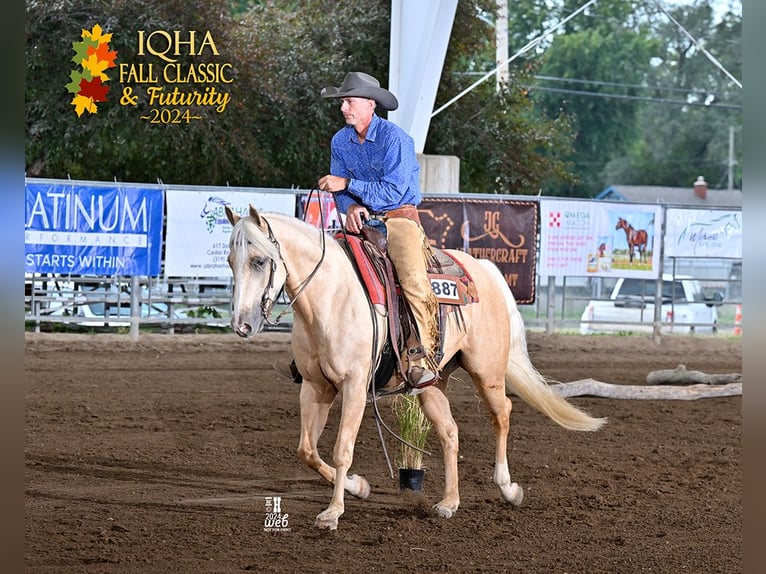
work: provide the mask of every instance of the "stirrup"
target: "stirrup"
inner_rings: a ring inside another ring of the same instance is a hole
[[[437,375],[432,371],[419,365],[412,365],[407,374],[409,387],[415,391],[421,391],[427,387],[436,383],[438,379]]]
[[[410,392],[411,388],[407,382],[401,382],[400,384],[394,387],[390,388],[386,388],[384,387],[378,390],[374,391],[374,398],[375,400],[386,397],[405,393]],[[368,396],[367,401],[368,403],[372,402],[373,398],[373,394],[368,392]]]

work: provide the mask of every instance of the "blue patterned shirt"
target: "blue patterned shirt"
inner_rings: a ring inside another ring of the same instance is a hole
[[[358,203],[373,211],[387,211],[408,204],[418,205],[421,201],[421,193],[419,187],[419,165],[416,157],[413,138],[394,123],[373,114],[364,144],[360,144],[354,126],[346,125],[332,137],[330,174],[350,179],[348,190],[334,194],[336,203],[340,212],[345,214],[352,203]]]

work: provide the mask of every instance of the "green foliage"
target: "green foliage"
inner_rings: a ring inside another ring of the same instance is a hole
[[[533,82],[534,63],[525,61],[510,67],[509,82],[498,92],[494,81],[487,80],[432,119],[424,153],[458,156],[461,160],[460,187],[463,193],[535,194],[552,184],[572,183],[571,167],[566,159],[572,154],[571,124],[564,114],[548,119],[528,96],[530,86]],[[469,73],[485,72],[495,66],[494,30],[476,15],[484,14],[494,17],[495,2],[464,1],[458,4],[452,36],[448,48],[436,103],[437,108],[475,82],[477,78]],[[512,11],[518,7],[512,2]]]
[[[133,0],[26,0],[26,174],[39,177],[179,183],[310,188],[328,170],[330,136],[344,124],[336,102],[319,98],[321,87],[339,84],[348,71],[365,70],[387,85],[391,1],[339,2],[328,0]],[[425,153],[459,156],[461,163],[461,191],[468,192],[592,196],[608,184],[687,185],[701,174],[714,186],[726,173],[729,126],[741,127],[741,110],[711,110],[552,92],[551,84],[534,76],[617,83],[634,86],[670,86],[682,90],[672,98],[741,103],[741,95],[652,4],[623,0],[600,0],[584,14],[571,20],[565,31],[546,39],[539,50],[511,63],[509,83],[497,92],[492,78],[432,119]],[[223,114],[202,107],[203,120],[181,125],[152,125],[137,119],[137,109],[116,104],[121,86],[112,67],[107,103],[99,103],[97,112],[76,118],[70,102],[80,80],[71,76],[73,47],[83,30],[98,25],[113,34],[109,48],[118,52],[117,62],[136,61],[137,30],[210,30],[224,59],[233,63],[235,80],[227,86],[232,100]],[[495,65],[493,0],[461,0],[458,5],[436,103],[437,108]],[[731,15],[714,25],[709,0],[699,0],[692,6],[676,6],[672,12],[736,77],[741,77],[741,16]],[[509,45],[512,53],[582,4],[578,0],[509,2]],[[615,87],[558,84],[560,88],[614,93]],[[737,185],[741,179],[741,137],[736,133]],[[620,92],[628,96],[647,93],[627,86]]]
[[[425,447],[428,435],[432,427],[431,423],[425,416],[421,408],[419,400],[415,395],[397,395],[392,399],[391,406],[399,426],[399,437],[421,450]],[[397,463],[400,468],[418,469],[422,467],[423,452],[401,443],[397,458]]]
[[[202,305],[194,309],[189,309],[187,312],[187,316],[191,318],[221,318],[222,316],[220,312],[214,307],[207,305]]]
[[[655,97],[688,102],[690,105],[642,105],[637,116],[640,133],[624,156],[613,159],[605,168],[605,176],[613,182],[628,184],[642,183],[647,184],[690,187],[698,175],[703,175],[711,187],[719,188],[727,186],[729,163],[729,132],[733,127],[735,168],[733,172],[733,187],[741,189],[742,108],[715,108],[716,104],[742,105],[742,91],[715,67],[686,36],[682,35],[674,24],[666,19],[657,21],[657,35],[665,40],[656,66],[650,71],[648,84],[671,88],[670,97],[667,91],[656,91]],[[707,2],[698,2],[691,6],[675,8],[670,12],[690,33],[704,43],[705,48],[734,76],[741,79],[742,62],[741,41],[741,17],[730,12],[716,25],[713,21],[713,13]]]

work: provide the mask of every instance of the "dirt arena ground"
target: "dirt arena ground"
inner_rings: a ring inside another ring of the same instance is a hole
[[[742,497],[741,396],[690,401],[627,400],[580,397],[569,399],[593,414],[610,418],[606,427],[595,434],[567,432],[516,399],[509,443],[511,474],[525,489],[525,502],[517,509],[504,504],[492,481],[494,444],[490,422],[463,372],[449,384],[453,413],[460,428],[460,509],[450,521],[430,515],[430,506],[439,501],[444,480],[438,445],[432,435],[423,494],[400,494],[397,480],[390,477],[370,410],[362,423],[353,470],[368,478],[373,492],[366,502],[348,497],[338,531],[321,531],[312,522],[329,502],[331,488],[297,459],[298,386],[275,375],[272,361],[289,356],[289,334],[265,334],[246,342],[233,335],[142,335],[135,344],[125,335],[25,334],[26,391],[25,460],[26,572],[65,573],[393,572],[620,573],[738,573],[742,571]],[[589,378],[620,384],[644,384],[648,371],[679,366],[711,373],[741,372],[741,342],[723,338],[669,337],[657,346],[649,338],[528,334],[530,357],[543,374],[563,382]],[[272,497],[281,497],[281,515],[289,515],[284,530],[267,531],[264,525]],[[330,458],[339,408],[336,404],[320,444],[325,458]]]

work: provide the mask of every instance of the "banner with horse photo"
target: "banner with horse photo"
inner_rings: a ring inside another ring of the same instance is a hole
[[[490,260],[498,266],[518,304],[533,304],[535,299],[536,257],[535,245],[537,224],[538,204],[534,201],[526,201],[483,199],[424,198],[417,210],[427,236],[434,248],[463,250],[476,258]]]
[[[561,200],[545,199],[540,202],[541,223],[540,272],[541,276],[579,276],[626,277],[653,279],[658,278],[660,261],[659,244],[663,214],[661,206],[620,203]]]

